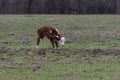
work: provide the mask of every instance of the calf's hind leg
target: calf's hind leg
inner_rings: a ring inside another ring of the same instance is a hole
[[[44,35],[42,34],[38,34],[37,43],[36,48],[40,47],[39,46],[40,40],[44,38]]]
[[[40,41],[40,37],[37,38],[37,43],[36,48],[40,47],[39,46]]]

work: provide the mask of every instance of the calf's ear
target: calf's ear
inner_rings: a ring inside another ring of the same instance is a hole
[[[56,38],[59,38],[58,34],[57,36],[56,34]]]
[[[60,38],[58,35],[57,35],[55,36],[56,40],[58,40],[59,42]]]

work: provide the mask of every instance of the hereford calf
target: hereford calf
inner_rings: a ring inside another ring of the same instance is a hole
[[[47,37],[50,41],[54,49],[56,44],[57,49],[58,47],[58,41],[60,41],[61,37],[58,30],[56,28],[49,26],[45,26],[40,28],[37,30],[38,37],[37,40],[37,46],[35,47],[39,47],[40,40],[44,38],[45,37]]]

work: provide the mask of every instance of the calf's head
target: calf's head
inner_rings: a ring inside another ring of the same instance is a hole
[[[56,35],[54,39],[56,41],[61,45],[64,46],[65,42],[65,37],[61,37],[60,35]]]
[[[61,40],[61,36],[58,34],[59,35],[55,35],[55,41],[60,41]]]

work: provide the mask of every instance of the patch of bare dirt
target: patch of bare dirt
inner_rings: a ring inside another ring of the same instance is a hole
[[[97,48],[99,49],[63,49],[53,50],[52,53],[54,53],[62,55],[68,55],[66,56],[70,55],[79,54],[84,56],[85,55],[94,55],[92,56],[99,55],[120,55],[120,49],[101,49]]]
[[[8,53],[10,50],[10,48],[4,47],[0,47],[0,54]]]
[[[65,56],[63,57],[68,58],[72,55],[76,55],[76,54],[81,56],[82,57],[90,56],[95,57],[100,55],[104,55],[107,56],[112,55],[119,56],[120,54],[120,49],[37,49],[27,48],[13,49],[5,47],[0,47],[0,63],[3,63],[6,68],[16,69],[27,68],[32,69],[30,70],[35,71],[41,68],[44,64],[43,62],[42,64],[42,59],[43,57],[47,57],[48,54],[54,54],[60,56]],[[50,61],[55,62],[61,59],[58,57],[56,58],[50,58]],[[19,58],[17,62],[16,59],[14,60],[13,58],[17,58],[15,57],[20,58],[20,61],[22,62],[19,62]],[[71,64],[71,62],[69,61],[67,62],[64,63],[66,64]],[[6,56],[5,57],[1,55],[3,55],[6,54]],[[26,61],[27,59],[27,63]],[[30,59],[30,63],[29,61]]]
[[[51,54],[51,53],[63,55],[70,54],[70,55],[75,54],[85,54],[92,55],[90,54],[95,55],[101,54],[102,55],[110,55],[114,54],[115,55],[119,55],[120,53],[120,49],[98,49],[100,48],[96,49],[83,49],[85,48],[77,49],[35,49],[37,48],[33,49],[31,48],[27,48],[13,49],[5,47],[0,47],[0,54],[4,54],[7,53],[13,55],[18,54],[22,54],[26,55],[30,52],[34,54],[36,54],[40,56],[43,55]]]

